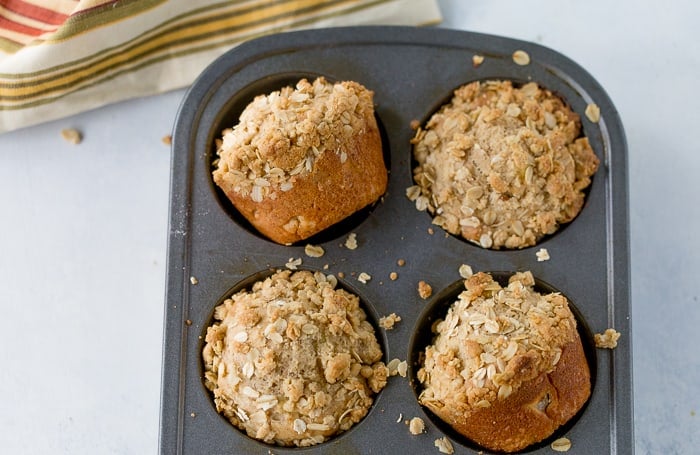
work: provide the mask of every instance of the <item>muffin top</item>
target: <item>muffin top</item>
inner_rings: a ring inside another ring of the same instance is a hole
[[[259,202],[268,197],[276,198],[276,191],[288,191],[293,188],[296,180],[312,172],[316,160],[325,153],[336,153],[343,163],[347,158],[344,144],[352,140],[353,136],[365,133],[368,119],[374,121],[373,92],[355,81],[332,83],[321,77],[311,82],[304,78],[294,87],[289,86],[265,95],[259,95],[244,109],[236,126],[223,132],[223,137],[218,142],[218,162],[213,174],[215,182]]]
[[[486,81],[467,84],[455,90],[453,99],[429,119],[424,128],[418,128],[413,140],[415,158],[418,164],[414,171],[415,186],[408,188],[407,194],[419,210],[429,210],[434,216],[433,222],[452,234],[459,235],[485,248],[521,248],[533,245],[544,235],[554,233],[560,224],[572,221],[582,208],[584,200],[583,190],[590,185],[590,178],[597,170],[599,162],[586,137],[580,137],[580,119],[561,99],[533,82],[516,89],[510,81]]]
[[[465,280],[465,289],[449,309],[446,317],[433,327],[437,335],[432,345],[426,348],[424,365],[418,372],[418,378],[424,386],[420,399],[423,404],[430,402],[458,402],[469,408],[489,407],[497,399],[503,399],[516,392],[523,383],[554,370],[560,359],[563,346],[577,339],[576,322],[565,297],[558,293],[542,295],[533,289],[534,281],[531,272],[519,272],[510,277],[508,285],[504,288],[488,274],[479,272]]]
[[[386,385],[388,371],[382,360],[382,353],[373,329],[360,305],[359,297],[336,287],[335,277],[318,272],[284,270],[255,283],[251,289],[238,292],[215,309],[215,322],[207,331],[203,356],[205,368],[205,385],[213,394],[217,410],[251,437],[284,446],[307,446],[319,443],[340,432],[347,430],[365,416],[373,401],[372,396]]]

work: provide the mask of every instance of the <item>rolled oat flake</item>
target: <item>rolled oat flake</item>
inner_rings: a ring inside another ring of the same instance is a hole
[[[515,63],[522,66],[528,65],[530,62],[530,57],[528,53],[522,50],[517,50],[512,54],[512,58]]]
[[[552,450],[559,452],[566,452],[570,449],[572,445],[570,440],[566,437],[562,437],[552,442],[551,446]]]

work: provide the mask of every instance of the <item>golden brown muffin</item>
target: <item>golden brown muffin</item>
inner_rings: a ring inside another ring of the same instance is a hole
[[[467,84],[455,90],[452,100],[429,119],[425,128],[419,128],[413,140],[415,158],[418,164],[414,171],[415,186],[408,189],[407,193],[419,210],[427,210],[434,215],[433,223],[485,248],[521,248],[533,245],[545,235],[554,233],[560,224],[572,221],[583,207],[584,189],[590,185],[590,178],[597,170],[599,162],[586,137],[579,137],[581,129],[579,116],[570,110],[559,97],[531,82],[515,89],[510,81],[486,81]]]
[[[490,450],[514,452],[547,438],[581,409],[590,396],[590,371],[576,326],[576,322],[565,297],[557,293],[542,295],[533,290],[534,280],[529,271],[512,275],[507,287],[503,288],[487,273],[478,273],[465,280],[465,289],[436,327],[437,335],[432,345],[426,347],[424,363],[417,376],[424,388],[419,397],[420,402],[465,437]]]
[[[275,242],[289,244],[308,238],[378,200],[387,188],[387,171],[383,160],[381,139],[374,113],[373,92],[355,82],[330,83],[321,77],[311,83],[303,78],[297,85],[256,97],[241,114],[239,123],[232,129],[225,131],[218,147],[218,163],[212,177],[240,213],[260,232]]]
[[[238,292],[215,309],[215,322],[207,331],[203,353],[206,387],[212,391],[217,410],[229,419],[232,424],[256,439],[284,446],[308,446],[320,443],[352,426],[365,416],[376,394],[386,385],[388,371],[382,360],[382,352],[372,327],[359,305],[358,297],[341,289],[335,289],[336,279],[318,272],[284,270],[255,283],[251,289]]]

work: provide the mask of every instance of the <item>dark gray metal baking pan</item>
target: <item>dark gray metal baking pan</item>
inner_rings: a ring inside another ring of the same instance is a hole
[[[386,358],[416,360],[416,350],[424,344],[426,321],[440,317],[446,303],[439,298],[454,291],[460,264],[470,264],[475,271],[531,271],[543,286],[558,290],[570,298],[579,318],[594,376],[592,395],[586,408],[557,434],[573,441],[569,454],[633,454],[633,434],[626,143],[619,115],[603,88],[581,67],[561,54],[535,44],[501,37],[444,29],[401,27],[353,27],[295,32],[268,36],[244,43],[220,57],[203,72],[185,96],[174,127],[159,451],[163,454],[413,454],[438,453],[433,440],[447,435],[459,455],[481,450],[436,421],[417,402],[413,362],[408,377],[393,376],[364,420],[347,432],[324,444],[302,449],[271,446],[245,436],[216,412],[202,379],[201,342],[215,306],[237,286],[272,268],[282,268],[290,258],[303,258],[302,268],[345,274],[342,284],[359,295],[372,318],[395,312],[403,318],[393,331],[377,330]],[[581,117],[584,131],[601,162],[579,217],[534,247],[513,251],[488,251],[443,232],[405,197],[405,189],[412,185],[411,120],[425,121],[461,84],[484,79],[510,79],[519,82],[534,81],[560,95]],[[269,242],[249,227],[214,187],[210,172],[215,153],[214,140],[224,128],[234,126],[242,109],[255,96],[318,74],[335,81],[354,80],[373,90],[390,170],[388,191],[378,204],[343,224],[333,227],[310,242],[323,246],[326,254],[318,259],[305,256],[304,245],[284,246]],[[616,350],[602,350],[591,347],[590,332],[601,332],[611,326],[623,334]],[[428,432],[413,436],[398,418],[422,417]],[[597,103],[601,112],[600,123],[589,122],[583,113],[588,103]],[[434,298],[422,301],[415,288],[422,279],[434,288]],[[531,56],[530,65],[517,66],[510,56],[519,48]],[[342,245],[350,232],[356,233],[360,247],[350,251]],[[551,453],[550,440],[523,453]],[[538,263],[535,253],[545,247],[552,258]],[[373,277],[364,285],[355,278],[362,271]],[[480,67],[472,66],[473,54],[486,56]],[[396,281],[388,279],[389,272],[399,273]],[[407,265],[399,267],[396,260],[404,259]]]

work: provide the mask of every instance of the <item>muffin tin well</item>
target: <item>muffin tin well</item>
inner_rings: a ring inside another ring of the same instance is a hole
[[[459,279],[448,286],[431,299],[419,317],[409,342],[409,356],[408,363],[410,380],[417,400],[423,388],[417,377],[418,370],[422,367],[426,347],[432,343],[436,335],[432,330],[433,324],[445,317],[449,309],[458,298],[459,294],[465,290],[464,279]],[[571,310],[577,322],[577,327],[591,375],[591,395],[595,393],[597,358],[593,335],[582,315],[572,300],[562,293],[567,299]],[[486,451],[484,449],[457,432],[429,410],[424,407],[424,411],[434,426],[446,434],[451,440],[470,448],[475,451]],[[578,413],[564,425],[559,428],[548,438],[527,448],[519,453],[531,453],[541,448],[546,448],[555,440],[566,435],[584,413],[588,404],[587,402]],[[535,283],[534,290],[543,295],[554,293],[561,293],[561,291],[535,277]],[[512,272],[484,271],[491,275],[501,286],[506,287]]]
[[[159,451],[164,454],[231,453],[269,454],[374,453],[439,453],[433,441],[447,435],[458,454],[474,453],[477,448],[438,422],[417,402],[416,359],[425,342],[425,321],[442,316],[463,264],[468,264],[476,271],[531,271],[545,290],[549,285],[571,298],[591,367],[594,385],[587,407],[556,434],[572,440],[571,454],[633,454],[626,143],[618,112],[601,86],[583,69],[563,55],[533,43],[462,31],[405,27],[347,27],[271,35],[242,44],[213,62],[190,88],[180,108],[174,129]],[[326,443],[303,449],[275,447],[247,437],[216,412],[202,379],[202,339],[216,305],[233,291],[250,284],[252,279],[284,266],[291,259],[301,259],[300,268],[336,275],[343,286],[359,295],[371,320],[394,312],[403,318],[392,330],[376,330],[386,359],[409,360],[408,377],[394,376],[376,398],[370,413],[355,427]],[[404,190],[413,184],[412,170],[411,121],[425,122],[461,84],[484,79],[532,80],[560,95],[581,118],[583,129],[601,163],[588,190],[585,208],[566,228],[542,240],[537,246],[518,250],[486,250],[445,233],[407,199]],[[374,206],[296,246],[277,245],[256,232],[237,212],[211,181],[211,168],[216,156],[214,142],[223,129],[232,127],[246,104],[256,96],[320,74],[332,81],[355,80],[373,91],[389,175],[389,187],[383,198]],[[611,326],[623,334],[616,350],[593,349],[590,333],[602,332]],[[426,423],[426,433],[412,436],[403,420],[420,416]],[[601,120],[594,124],[583,114],[589,102],[600,106]],[[315,259],[304,254],[305,243],[322,246],[326,254]],[[516,49],[526,51],[532,60],[525,66],[515,64],[511,56]],[[421,299],[416,286],[422,280],[433,286],[433,298]],[[547,441],[524,451],[528,453],[552,453]],[[349,233],[357,234],[358,247],[352,251],[343,245]],[[549,260],[540,262],[535,253],[542,247],[549,251]],[[486,57],[477,68],[471,63],[474,54]],[[364,284],[356,279],[362,271],[372,277]]]
[[[257,272],[241,280],[233,287],[225,292],[211,309],[206,323],[201,326],[200,341],[198,352],[203,352],[205,344],[207,329],[217,321],[214,316],[214,309],[222,304],[233,295],[241,291],[249,291],[256,282],[264,281],[278,270],[287,268],[281,264],[280,266],[268,268]],[[388,340],[385,332],[379,329],[379,316],[374,310],[374,306],[369,304],[364,298],[360,289],[348,281],[338,278],[335,289],[341,289],[357,296],[360,302],[360,307],[365,314],[367,322],[373,327],[377,341],[384,355],[381,360],[385,364],[390,360],[386,358]],[[349,432],[354,431],[361,427],[367,416],[366,416],[348,430],[325,442],[318,445],[319,448],[330,443],[336,438],[344,436]],[[211,411],[216,412],[213,396],[205,387],[203,392],[207,394],[211,405]],[[374,397],[375,401],[369,409],[367,415],[372,414],[376,408],[376,399],[383,391],[379,391]],[[313,273],[323,273],[325,271],[301,266],[298,271],[304,270]],[[205,373],[204,362],[200,361],[200,367],[199,376],[203,382]],[[219,415],[223,420],[234,428],[225,416]],[[274,446],[267,444],[268,448]],[[246,434],[241,430],[241,435]]]

